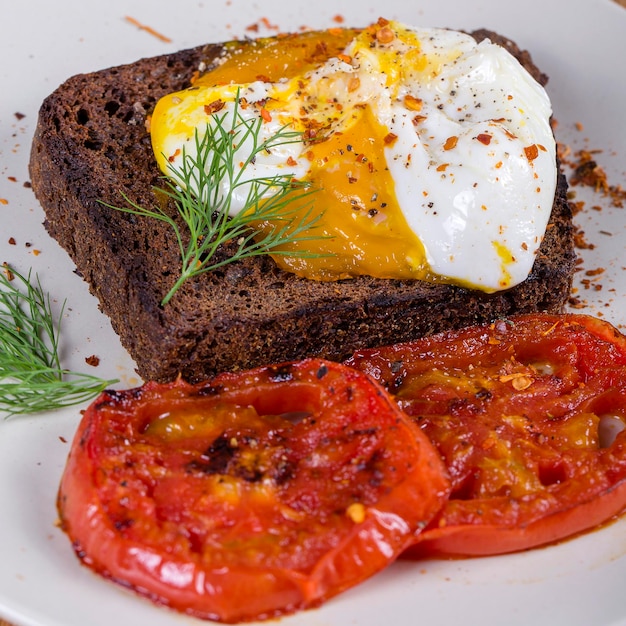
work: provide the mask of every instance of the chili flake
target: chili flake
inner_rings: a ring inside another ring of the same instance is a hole
[[[135,26],[140,30],[142,30],[154,36],[158,39],[166,43],[170,43],[172,40],[168,37],[158,32],[152,28],[146,25],[141,23],[134,18],[130,16],[126,16],[125,20]]]
[[[411,111],[421,111],[423,101],[419,98],[413,96],[408,93],[404,98],[404,104],[405,108]]]
[[[451,136],[446,139],[446,140],[444,144],[443,149],[447,151],[455,148],[457,144],[458,140],[458,136]]]
[[[393,144],[398,139],[397,135],[391,132],[390,132],[386,134],[383,140],[385,145],[389,146]]]
[[[225,105],[225,101],[218,99],[204,106],[204,111],[207,115],[211,115],[223,109]]]
[[[531,161],[535,160],[538,156],[539,152],[539,147],[535,144],[531,144],[531,145],[524,148],[524,150],[526,157],[529,161]]]

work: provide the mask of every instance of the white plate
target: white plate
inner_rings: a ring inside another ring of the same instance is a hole
[[[623,183],[626,166],[626,65],[626,10],[609,0],[526,0],[509,4],[500,0],[412,0],[343,0],[341,11],[336,0],[209,0],[190,2],[125,0],[91,3],[80,0],[26,0],[3,10],[0,63],[0,262],[7,261],[26,272],[31,266],[54,297],[68,300],[62,336],[65,366],[121,379],[121,387],[138,384],[131,361],[67,257],[43,229],[43,213],[28,187],[27,161],[38,108],[43,98],[68,76],[202,43],[246,36],[248,25],[261,24],[260,34],[300,28],[333,26],[339,14],[347,25],[363,26],[382,15],[418,25],[495,29],[531,50],[537,63],[549,76],[559,140],[575,148],[602,149],[597,158],[613,184]],[[475,560],[398,563],[370,581],[315,610],[280,620],[287,626],[451,625],[461,622],[468,625],[599,626],[626,624],[623,587],[626,575],[626,524],[626,519],[563,544],[518,555]],[[0,422],[0,615],[18,624],[34,626],[108,626],[115,624],[166,626],[199,622],[159,608],[99,578],[78,564],[67,539],[55,525],[55,494],[71,439],[79,418],[79,409]],[[596,249],[586,251],[576,287],[586,306],[580,311],[600,315],[620,326],[626,323],[626,311],[621,296],[626,290],[622,240],[626,222],[623,209],[611,208],[606,199],[577,188],[577,197],[587,203],[577,220]],[[171,39],[168,43],[126,21],[128,15]],[[95,371],[84,360],[93,353],[101,359]],[[605,268],[604,274],[593,275],[595,268]]]

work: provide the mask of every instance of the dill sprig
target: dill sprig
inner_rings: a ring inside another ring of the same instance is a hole
[[[49,295],[44,292],[38,277],[31,281],[31,273],[25,276],[4,264],[0,273],[0,412],[8,416],[47,411],[84,402],[93,398],[116,380],[106,381],[91,375],[66,370],[61,367],[59,352],[59,335],[61,318],[65,306],[64,302],[58,319],[54,319]]]
[[[168,163],[169,177],[165,179],[165,188],[155,187],[155,193],[173,200],[182,219],[182,226],[159,205],[152,209],[139,206],[124,195],[127,207],[109,207],[162,221],[172,228],[180,251],[181,261],[180,275],[160,304],[165,305],[188,279],[242,259],[272,253],[312,258],[320,255],[313,252],[280,250],[285,244],[321,238],[310,231],[321,216],[314,213],[311,195],[315,193],[308,182],[294,180],[292,174],[253,178],[246,178],[246,171],[261,153],[269,153],[279,146],[301,140],[302,133],[283,127],[266,139],[261,138],[262,118],[245,118],[240,111],[238,96],[229,122],[227,114],[214,114],[204,133],[195,132],[194,150],[183,150],[179,169]],[[235,215],[229,213],[237,193],[246,194],[244,208]],[[215,257],[218,250],[229,241],[236,244],[235,250],[227,256]],[[235,157],[238,146],[251,144],[249,155]],[[255,225],[262,222],[265,226],[261,233]],[[297,199],[297,208],[288,206]]]

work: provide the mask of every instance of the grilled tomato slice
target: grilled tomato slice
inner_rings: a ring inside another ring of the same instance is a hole
[[[488,555],[515,551],[553,542],[594,527],[625,509],[626,500],[626,340],[612,325],[590,316],[533,314],[437,335],[408,344],[357,352],[347,364],[368,373],[394,395],[400,407],[416,421],[437,447],[446,465],[454,488],[448,501],[406,556],[434,555]]]
[[[203,384],[191,385],[179,380],[169,384],[148,383],[133,390],[104,392],[86,411],[76,433],[59,490],[58,505],[62,525],[82,562],[101,574],[160,603],[202,618],[228,622],[266,618],[313,606],[375,574],[396,558],[440,509],[450,490],[442,460],[426,436],[395,404],[385,391],[362,373],[339,364],[314,359],[219,376]]]

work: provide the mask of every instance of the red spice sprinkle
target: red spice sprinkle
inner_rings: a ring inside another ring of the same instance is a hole
[[[444,144],[443,149],[447,151],[455,148],[457,144],[458,140],[458,136],[452,136],[447,138]]]
[[[12,245],[16,245],[16,241],[14,237],[10,237],[8,241],[9,244]]]
[[[539,151],[539,150],[536,144],[531,144],[531,145],[524,148],[524,150],[526,157],[529,161],[532,161],[538,157]]]
[[[260,21],[262,22],[263,26],[269,29],[276,30],[279,28],[277,25],[271,23],[267,17],[262,17]]]
[[[307,128],[304,132],[304,133],[303,137],[305,141],[312,141],[316,138],[318,133],[318,129],[314,128]]]
[[[379,43],[384,44],[391,43],[395,38],[395,34],[393,30],[387,26],[388,23],[385,19],[383,24],[379,19],[379,24],[381,28],[377,30],[375,35],[376,39]]]
[[[600,267],[595,269],[585,271],[585,275],[588,276],[596,276],[604,273],[605,272],[605,268]]]
[[[95,367],[99,365],[100,363],[100,359],[99,357],[95,355],[91,355],[91,356],[85,358],[85,362],[89,365]]]
[[[272,121],[272,118],[270,112],[264,107],[260,109],[260,114],[263,120],[267,123]]]
[[[287,164],[288,166],[293,167],[297,165],[297,161],[291,156],[289,156],[287,160]]]
[[[4,205],[8,205],[8,200],[4,198],[0,198],[0,204]]]
[[[477,140],[481,143],[485,145],[489,145],[491,141],[492,137],[490,134],[485,133],[481,133],[476,136]]]
[[[215,113],[223,109],[226,103],[220,99],[218,99],[208,104],[204,105],[204,112],[208,115]]]
[[[422,109],[422,105],[423,101],[420,99],[409,94],[404,97],[404,105],[406,109],[413,111],[419,111]]]
[[[271,23],[267,17],[262,17],[259,21],[248,26],[245,30],[256,32],[258,32],[261,26],[267,29],[272,30],[277,30],[280,28],[276,25]]]
[[[158,39],[166,43],[170,43],[172,40],[168,37],[158,32],[152,28],[139,22],[139,21],[134,18],[130,16],[125,16],[125,20],[137,27],[140,30],[142,30],[154,36]]]
[[[391,132],[384,137],[383,141],[385,145],[392,145],[398,139],[397,135]]]

